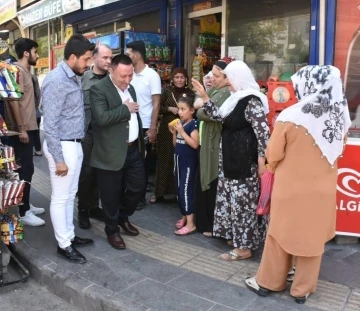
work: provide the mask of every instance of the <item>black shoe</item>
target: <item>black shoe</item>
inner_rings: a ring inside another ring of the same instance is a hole
[[[136,209],[137,210],[141,210],[145,208],[146,204],[146,199],[144,198],[142,199],[141,199]]]
[[[96,208],[89,210],[88,214],[90,218],[92,218],[98,220],[102,222],[104,222],[104,214],[102,209],[98,207],[99,208]]]
[[[89,212],[86,210],[79,210],[78,215],[78,223],[80,228],[83,229],[89,229],[91,228],[91,224],[89,218]]]
[[[73,247],[74,246],[78,248],[81,247],[90,246],[94,244],[94,241],[91,239],[82,238],[75,236],[73,240],[71,242]]]
[[[58,245],[57,252],[58,256],[70,262],[79,264],[83,264],[87,262],[86,258],[80,253],[78,252],[74,246],[70,246],[64,249],[61,249]]]

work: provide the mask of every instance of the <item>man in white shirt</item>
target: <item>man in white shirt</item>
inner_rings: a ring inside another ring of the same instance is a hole
[[[125,249],[125,244],[120,235],[119,225],[127,235],[137,236],[140,232],[129,221],[129,217],[133,214],[139,202],[145,193],[145,173],[143,161],[145,150],[141,119],[138,112],[139,106],[136,101],[136,94],[131,82],[133,75],[133,65],[131,60],[127,55],[121,54],[114,57],[111,62],[110,75],[91,86],[90,91],[90,102],[92,114],[93,146],[89,165],[96,168],[98,186],[104,214],[105,228],[109,244],[116,249]]]
[[[139,106],[139,111],[143,126],[144,135],[148,137],[149,141],[146,147],[147,154],[145,161],[146,183],[148,182],[148,174],[149,162],[151,151],[151,144],[156,141],[157,123],[159,114],[161,95],[161,80],[158,74],[153,69],[148,67],[145,63],[146,53],[145,43],[142,41],[134,41],[127,44],[126,54],[131,58],[134,66],[134,76],[131,83],[135,89]],[[144,195],[144,197],[139,205],[138,209],[142,209],[146,204]]]

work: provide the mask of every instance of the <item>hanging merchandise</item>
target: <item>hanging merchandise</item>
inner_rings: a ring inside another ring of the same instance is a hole
[[[17,100],[21,99],[23,93],[21,91],[18,85],[17,80],[18,82],[20,72],[19,71],[14,65],[11,65],[5,62],[0,62],[0,99],[3,100]]]
[[[204,66],[204,57],[200,56],[196,56],[193,58],[192,67],[192,78],[193,78],[198,81],[202,81],[204,74],[203,68]]]
[[[218,22],[216,17],[215,14],[211,14],[204,17],[200,20],[200,31],[201,33],[205,33],[208,32],[213,33],[218,36],[220,36],[221,32],[221,24]]]

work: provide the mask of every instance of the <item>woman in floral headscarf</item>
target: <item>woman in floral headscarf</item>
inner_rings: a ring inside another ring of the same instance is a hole
[[[271,219],[261,263],[256,277],[249,278],[245,281],[247,286],[258,294],[264,296],[268,295],[272,291],[283,291],[287,286],[286,280],[289,269],[292,265],[292,257],[296,255],[296,271],[290,293],[297,303],[304,303],[309,294],[315,292],[325,243],[334,237],[335,231],[336,209],[337,161],[343,151],[347,132],[351,124],[347,102],[344,93],[339,69],[331,66],[306,66],[298,71],[292,78],[297,97],[299,102],[283,111],[278,117],[266,153],[270,168],[275,174],[275,180],[271,200]]]
[[[155,190],[154,196],[150,199],[150,203],[155,203],[164,199],[164,195],[175,194],[177,193],[175,185],[174,172],[174,147],[172,141],[173,137],[168,128],[168,123],[179,117],[178,116],[178,111],[177,104],[179,97],[185,94],[189,97],[194,97],[194,93],[188,86],[188,74],[185,68],[178,67],[174,69],[172,73],[171,84],[168,88],[164,88],[161,96],[160,113],[162,117],[160,123],[157,138],[157,162],[156,167]]]

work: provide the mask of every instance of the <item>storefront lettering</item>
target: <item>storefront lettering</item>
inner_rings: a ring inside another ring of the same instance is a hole
[[[360,201],[350,201],[340,200],[339,204],[340,205],[336,207],[336,209],[341,211],[356,212],[360,212]]]
[[[81,8],[80,0],[73,0],[69,1],[59,0],[50,0],[46,1],[39,2],[30,7],[29,8],[19,12],[18,16],[20,23],[24,28],[35,24],[44,21],[75,11]]]

